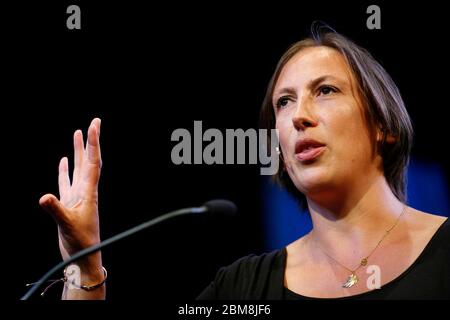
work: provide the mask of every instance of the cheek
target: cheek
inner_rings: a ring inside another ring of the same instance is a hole
[[[279,116],[276,118],[276,122],[275,126],[279,131],[279,140],[282,150],[286,151],[289,147],[293,129],[292,121],[288,120],[288,117]]]
[[[333,142],[334,150],[340,157],[347,161],[344,163],[352,164],[363,159],[370,157],[371,151],[371,144],[368,131],[364,120],[358,112],[348,110],[350,112],[343,112],[334,115],[334,121],[329,121],[328,139]]]

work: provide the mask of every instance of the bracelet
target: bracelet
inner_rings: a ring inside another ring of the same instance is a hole
[[[102,269],[104,274],[104,278],[100,283],[90,286],[81,285],[77,285],[73,279],[72,282],[69,282],[68,279],[67,274],[66,276],[67,266],[64,270],[64,276],[62,279],[63,282],[66,282],[73,286],[77,289],[81,289],[87,291],[91,291],[96,289],[102,286],[106,281],[108,276],[106,268],[102,266]]]
[[[96,289],[100,287],[105,284],[108,274],[107,275],[107,271],[102,265],[102,269],[104,273],[104,279],[99,283],[91,286],[77,285],[73,279],[70,283],[66,273],[68,267],[67,266],[64,270],[64,274],[63,278],[53,280],[49,280],[45,282],[51,282],[44,290],[41,294],[41,296],[45,296],[44,295],[47,291],[49,289],[54,285],[59,282],[69,283],[69,284],[73,286],[77,289],[81,289],[87,291],[91,291]],[[30,286],[34,285],[36,282],[32,283],[30,283],[26,284],[27,287]],[[73,271],[69,276],[73,275]]]

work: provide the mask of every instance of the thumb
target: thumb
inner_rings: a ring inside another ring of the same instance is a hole
[[[66,219],[66,215],[64,206],[61,203],[54,195],[50,194],[46,194],[40,198],[39,203],[43,209],[49,213],[56,221],[59,224],[64,223]]]

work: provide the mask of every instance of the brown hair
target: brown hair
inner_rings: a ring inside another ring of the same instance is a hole
[[[384,175],[394,195],[402,202],[406,202],[406,170],[412,145],[413,130],[410,118],[406,110],[403,100],[397,87],[392,79],[385,70],[372,56],[368,51],[360,47],[350,40],[333,30],[329,30],[324,33],[314,33],[308,38],[293,44],[282,56],[269,83],[263,103],[260,116],[261,126],[267,129],[275,128],[275,116],[272,101],[273,91],[279,76],[283,68],[291,58],[303,49],[310,47],[324,46],[335,49],[343,55],[356,79],[358,90],[365,107],[365,115],[369,125],[369,130],[374,138],[373,133],[379,130],[382,134],[381,142],[374,143],[374,151],[381,155],[383,162],[383,169]],[[283,156],[280,156],[280,169],[274,178],[301,202],[303,208],[306,208],[305,196],[297,189],[284,168]],[[394,141],[387,141],[388,137],[393,137]]]

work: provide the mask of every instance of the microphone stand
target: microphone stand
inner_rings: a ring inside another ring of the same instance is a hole
[[[75,261],[101,249],[115,242],[134,234],[163,221],[169,219],[182,215],[203,213],[209,210],[206,206],[199,207],[185,208],[170,212],[134,227],[105,240],[95,245],[82,250],[73,255],[68,259],[57,264],[45,274],[22,296],[20,300],[27,300],[57,271],[62,269]]]

